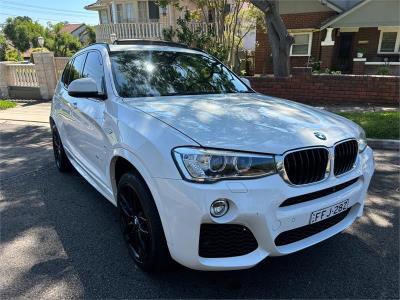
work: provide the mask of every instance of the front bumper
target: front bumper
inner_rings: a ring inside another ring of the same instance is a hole
[[[190,268],[201,270],[228,270],[249,268],[257,264],[268,256],[278,256],[288,254],[308,247],[326,239],[342,231],[352,224],[356,218],[362,215],[367,190],[374,171],[373,151],[368,147],[357,159],[356,166],[352,171],[338,178],[331,174],[327,180],[316,184],[302,187],[289,186],[279,175],[275,175],[259,179],[249,180],[223,181],[212,184],[199,184],[178,180],[155,178],[157,193],[162,197],[163,209],[162,219],[169,249],[172,257],[178,262]],[[234,257],[214,258],[199,257],[199,242],[200,226],[205,223],[224,224],[241,224],[250,229],[258,243],[258,249],[248,254]],[[347,199],[349,200],[350,211],[344,219],[335,225],[319,233],[293,243],[282,246],[276,246],[274,240],[280,233],[310,224],[309,223],[311,212],[333,205]],[[284,207],[279,207],[282,202],[289,198],[322,190],[350,181],[354,178],[358,178],[357,182],[342,190],[326,196],[306,202]],[[225,198],[230,200],[230,210],[226,215],[220,218],[213,218],[210,214],[210,204],[218,198]]]

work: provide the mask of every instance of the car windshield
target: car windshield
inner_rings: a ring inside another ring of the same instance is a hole
[[[200,54],[186,52],[160,51],[122,51],[120,52],[112,52],[110,55],[113,75],[117,91],[121,97],[146,97],[180,95],[215,94],[234,93],[248,93],[253,92],[221,63],[212,57]]]

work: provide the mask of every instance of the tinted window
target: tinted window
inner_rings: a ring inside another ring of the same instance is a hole
[[[85,54],[78,55],[74,60],[71,66],[69,73],[69,80],[68,84],[74,80],[81,78],[82,78],[82,70],[85,60],[86,56],[86,52]]]
[[[72,61],[70,61],[66,66],[63,72],[62,76],[61,81],[64,85],[65,86],[67,87],[69,83],[69,73],[70,67],[72,63]]]
[[[161,51],[126,51],[111,53],[111,57],[112,69],[117,90],[121,97],[138,97],[180,95],[207,94],[238,93],[251,92],[234,74],[218,61],[211,57],[201,54],[183,52]]]
[[[96,82],[98,89],[98,91],[104,92],[103,83],[104,74],[102,61],[101,56],[98,52],[93,51],[88,53],[83,72],[83,77],[86,78],[91,78]]]

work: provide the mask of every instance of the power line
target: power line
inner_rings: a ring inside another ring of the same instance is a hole
[[[36,19],[45,21],[62,22],[67,21],[69,20],[61,19],[53,19],[38,17],[31,17],[32,19]],[[22,15],[18,15],[7,13],[1,13],[0,11],[0,15],[3,15],[9,17],[17,17]]]
[[[45,18],[41,18],[38,17],[34,19],[38,19],[48,21],[53,21],[58,22],[61,20],[49,19]],[[0,15],[4,15],[10,17],[18,17],[18,15],[11,14],[5,13],[0,13]]]
[[[50,12],[45,11],[38,9],[26,8],[18,7],[18,8],[6,5],[3,5],[0,1],[0,8],[16,10],[28,11],[29,12],[42,13],[49,14]],[[95,17],[94,15],[88,14],[84,16],[82,15],[74,15],[70,13],[66,12],[62,13],[63,12],[53,12],[51,13],[55,13],[58,15],[66,15],[70,17],[81,17],[79,18],[86,17]]]
[[[67,12],[77,14],[81,14],[86,15],[86,12],[74,10],[60,9],[46,7],[34,5],[30,5],[23,3],[16,3],[13,1],[2,0],[1,2],[0,0],[0,4],[5,3],[8,5],[13,5],[19,7],[17,8],[24,7],[28,7],[45,10],[52,11],[63,12]]]

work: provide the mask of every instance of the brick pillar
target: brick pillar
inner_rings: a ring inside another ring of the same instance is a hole
[[[52,99],[57,82],[56,72],[55,65],[54,57],[54,53],[50,52],[33,52],[33,59],[35,64],[35,68],[39,84],[40,89],[40,93],[43,100],[48,100]]]
[[[331,69],[332,68],[333,58],[334,46],[327,46],[321,45],[321,71],[323,71],[327,68]]]
[[[8,88],[8,71],[7,62],[0,62],[0,98],[7,98],[9,97]]]
[[[353,74],[362,75],[366,74],[365,73],[365,66],[366,58],[354,58],[353,61]]]
[[[333,62],[334,46],[335,42],[334,41],[334,29],[332,28],[327,28],[326,31],[325,39],[321,42],[321,70],[323,71],[327,68],[331,69],[332,67]]]

